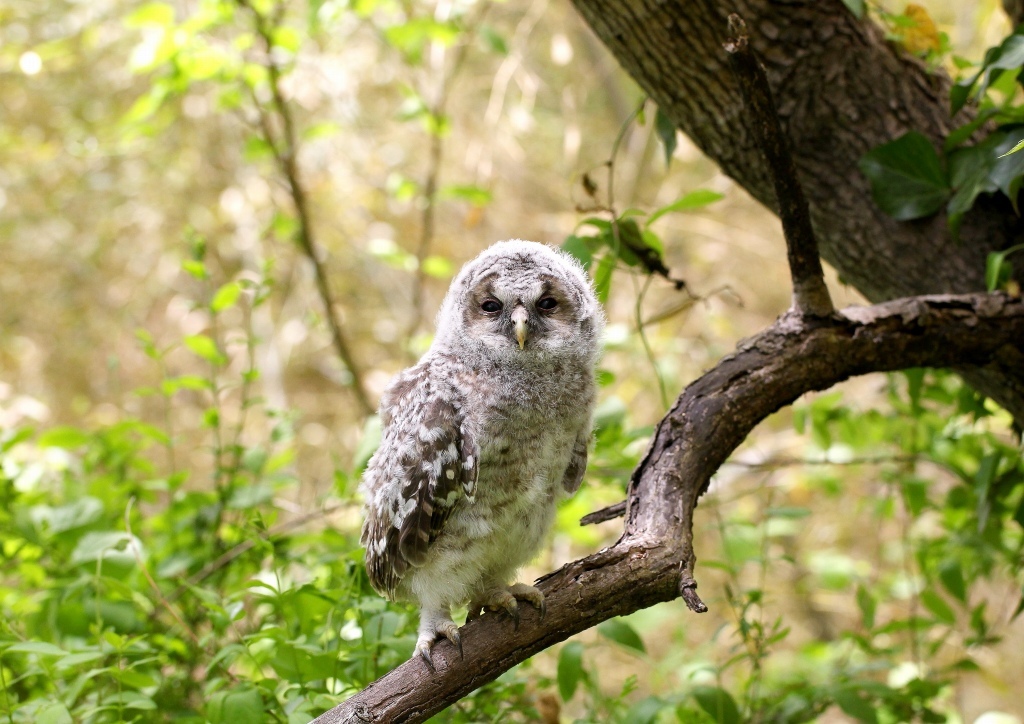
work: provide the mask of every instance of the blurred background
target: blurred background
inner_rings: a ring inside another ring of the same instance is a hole
[[[361,0],[260,1],[4,0],[0,4],[0,423],[6,514],[17,533],[6,539],[2,603],[6,641],[46,640],[76,652],[106,630],[151,638],[155,622],[217,636],[218,625],[159,603],[180,581],[249,540],[269,540],[273,524],[304,534],[274,590],[317,584],[318,570],[295,551],[334,550],[358,577],[358,473],[376,441],[371,410],[391,377],[427,349],[439,300],[461,264],[495,241],[518,237],[594,251],[600,224],[629,210],[685,289],[622,262],[605,280],[608,313],[597,448],[585,489],[563,509],[550,551],[527,572],[537,575],[616,539],[619,522],[579,529],[580,516],[618,500],[651,429],[683,386],[787,308],[790,292],[779,223],[679,135],[668,159],[655,110],[566,2],[543,0],[400,2]],[[677,603],[662,605],[536,658],[499,686],[517,686],[514,712],[482,696],[446,717],[600,721],[649,719],[711,715],[699,696],[726,690],[750,718],[785,721],[783,705],[824,721],[908,721],[895,704],[874,719],[857,706],[885,696],[866,687],[829,690],[830,681],[875,681],[903,694],[915,721],[1020,722],[1024,632],[1013,615],[1020,593],[1019,529],[989,542],[1005,554],[948,572],[970,526],[948,512],[948,494],[998,449],[997,473],[1016,466],[1006,415],[975,400],[950,375],[916,374],[857,379],[768,420],[719,476],[697,514],[698,579],[712,613],[696,618]],[[158,676],[133,688],[159,705],[158,711],[102,710],[103,691],[70,693],[63,674],[32,669],[32,653],[13,648],[3,659],[7,716],[28,722],[59,702],[75,721],[162,720],[171,705]],[[61,628],[62,602],[103,554],[81,558],[84,534],[128,535],[114,549],[147,548],[120,577],[153,592],[148,624],[118,624],[86,606],[90,629]],[[976,62],[1011,29],[997,1],[928,0],[921,5],[938,32],[928,60],[956,74],[955,56]],[[266,682],[289,678],[272,663],[224,665],[224,684],[199,696],[202,653],[161,663],[168,678],[182,677],[181,711],[250,680],[272,721],[311,713]],[[252,544],[246,568],[217,582],[216,595],[244,602],[247,630],[222,629],[244,642],[272,617],[245,598],[245,582],[271,569],[275,551]],[[179,519],[214,531],[189,560],[170,510],[193,494],[213,496]],[[384,615],[369,604],[316,624],[320,651],[332,651],[345,620],[364,633],[366,617]],[[300,690],[302,702],[321,692],[320,711],[362,681],[341,676]],[[870,10],[898,41],[913,12],[891,1]],[[104,511],[63,529],[53,514],[91,496]],[[18,536],[41,550],[58,537],[67,555],[25,567]],[[404,652],[415,615],[395,606],[394,639],[373,644]],[[829,271],[829,285],[840,307],[862,301]],[[159,530],[125,529],[125,515],[167,521]],[[107,476],[119,451],[127,462],[113,484]],[[652,221],[651,213],[686,197],[690,201]],[[978,440],[972,464],[956,445]],[[937,682],[935,691],[906,688],[913,682]],[[135,442],[111,443],[119,430]]]

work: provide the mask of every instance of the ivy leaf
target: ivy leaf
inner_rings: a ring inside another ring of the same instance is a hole
[[[874,148],[861,158],[859,166],[871,184],[873,198],[881,209],[897,220],[908,220],[925,217],[937,212],[952,194],[939,157],[929,140],[919,132],[911,131],[891,142]]]
[[[971,93],[971,89],[977,84],[976,97],[982,96],[991,84],[995,82],[1002,74],[1004,70],[1018,70],[1024,63],[1024,34],[1014,33],[1005,39],[1002,44],[989,50],[986,54],[980,70],[969,80],[958,82],[951,90],[951,110],[953,114],[959,111],[965,104]]]

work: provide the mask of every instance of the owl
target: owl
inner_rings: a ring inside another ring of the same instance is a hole
[[[397,376],[381,400],[382,441],[364,473],[362,488],[366,502],[362,541],[370,584],[386,598],[417,602],[421,613],[415,651],[432,670],[431,648],[440,635],[461,649],[461,638],[450,611],[468,602],[471,618],[485,609],[507,612],[519,624],[518,601],[526,601],[544,613],[544,597],[536,587],[513,582],[517,570],[537,554],[553,521],[558,500],[577,491],[586,467],[595,395],[595,368],[604,318],[587,273],[573,257],[551,247],[526,240],[498,242],[461,268],[439,310],[435,341],[418,363]]]

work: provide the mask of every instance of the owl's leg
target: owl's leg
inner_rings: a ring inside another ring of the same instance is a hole
[[[526,601],[539,610],[541,619],[546,615],[546,605],[543,593],[535,587],[522,583],[516,583],[510,586],[503,586],[494,588],[487,591],[480,597],[473,600],[470,605],[468,621],[478,616],[482,608],[494,611],[504,610],[512,619],[517,630],[520,622],[520,614],[517,601]]]
[[[421,657],[431,671],[436,671],[431,656],[431,650],[438,636],[443,636],[459,649],[460,657],[463,657],[463,648],[458,628],[451,617],[450,610],[444,609],[422,609],[420,616],[420,622],[414,654]]]

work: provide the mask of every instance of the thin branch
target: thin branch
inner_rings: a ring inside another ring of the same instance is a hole
[[[361,371],[355,361],[351,346],[337,313],[328,275],[321,259],[321,251],[314,234],[306,188],[303,184],[297,162],[298,144],[293,115],[281,89],[282,70],[274,58],[272,32],[285,6],[280,3],[271,21],[247,0],[236,0],[239,6],[248,10],[252,14],[255,31],[264,45],[265,61],[273,108],[281,124],[281,133],[275,134],[262,104],[256,103],[262,128],[277,166],[285,178],[294,205],[298,223],[296,237],[300,248],[313,267],[318,294],[321,300],[335,350],[351,376],[351,388],[363,415],[370,415],[375,410],[365,386]]]
[[[1024,357],[1024,301],[999,293],[908,298],[866,308],[854,308],[812,324],[796,325],[786,316],[750,340],[685,389],[656,430],[649,448],[633,475],[628,488],[624,532],[617,544],[569,564],[537,581],[549,604],[543,620],[530,608],[517,631],[508,618],[488,613],[461,628],[465,660],[444,640],[434,647],[435,674],[417,660],[408,661],[316,720],[315,724],[421,722],[536,653],[602,621],[681,596],[693,611],[707,610],[696,593],[692,524],[695,507],[714,473],[763,419],[810,391],[822,390],[856,375],[916,367],[985,366],[999,359]]]
[[[729,20],[730,39],[724,44],[732,68],[739,81],[751,127],[769,168],[774,186],[787,245],[787,254],[793,282],[793,308],[798,314],[822,317],[832,314],[834,310],[824,279],[816,238],[811,223],[808,204],[799,181],[787,140],[781,128],[763,67],[749,45],[745,22],[738,14],[730,14]]]
[[[424,206],[422,212],[420,239],[416,251],[417,264],[413,282],[411,309],[413,313],[407,332],[409,339],[419,329],[423,318],[423,294],[425,283],[424,262],[429,255],[435,234],[435,220],[440,171],[443,159],[444,139],[442,124],[453,84],[462,70],[476,29],[482,22],[491,6],[489,2],[478,4],[476,14],[468,23],[465,31],[466,39],[457,49],[449,71],[442,74],[438,95],[430,111],[431,119],[434,126],[431,130],[431,140],[428,161],[428,169],[424,186]]]

